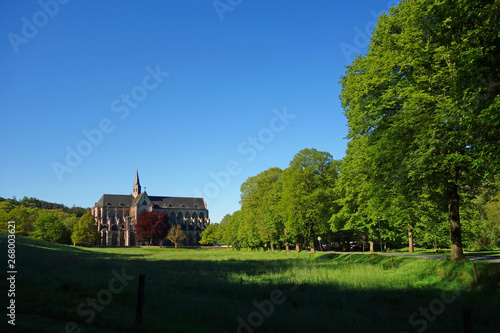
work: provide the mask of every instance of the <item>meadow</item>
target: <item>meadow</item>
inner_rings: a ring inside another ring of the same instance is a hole
[[[412,258],[394,257],[392,267],[391,258],[367,254],[348,254],[316,253],[311,256],[307,253],[240,251],[226,249],[104,248],[81,248],[55,244],[18,236],[16,240],[16,332],[290,332],[463,332],[462,311],[467,308],[471,313],[474,332],[500,332],[498,310],[500,306],[500,264],[477,262],[480,279],[479,284],[475,284],[471,261],[457,262]],[[143,324],[139,327],[135,326],[138,277],[141,273],[145,275],[145,286]],[[0,241],[5,263],[7,250],[6,234],[0,234]],[[6,332],[14,331],[4,318],[1,328]],[[2,293],[8,289],[6,280],[2,279]]]

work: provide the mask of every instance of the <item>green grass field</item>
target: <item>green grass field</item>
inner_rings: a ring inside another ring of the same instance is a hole
[[[394,257],[394,269],[391,268],[391,258],[372,255],[352,255],[353,263],[348,254],[313,254],[310,260],[308,253],[258,252],[235,251],[228,249],[183,249],[179,250],[151,248],[78,248],[53,244],[22,237],[16,237],[16,330],[11,330],[4,313],[1,331],[34,332],[179,332],[440,332],[463,332],[462,313],[463,308],[471,309],[474,332],[500,332],[498,311],[500,307],[500,264],[477,262],[481,283],[474,284],[472,263]],[[143,323],[142,327],[134,327],[138,279],[139,274],[146,274]],[[0,234],[0,240],[6,268],[7,243],[5,234]],[[7,293],[6,279],[2,279],[2,292]],[[3,309],[8,305],[4,297]]]
[[[389,253],[400,253],[418,255],[445,255],[449,256],[451,253],[451,249],[438,249],[438,253],[434,249],[416,248],[413,253],[409,253],[407,248],[403,248],[401,249],[395,249],[387,251]],[[477,256],[486,257],[500,257],[500,250],[482,251],[470,251],[464,250],[465,255]]]

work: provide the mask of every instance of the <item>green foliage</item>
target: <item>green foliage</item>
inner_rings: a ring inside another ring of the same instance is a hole
[[[282,170],[278,168],[272,168],[262,172],[256,176],[248,178],[241,186],[241,209],[243,216],[241,223],[238,229],[238,237],[242,246],[257,247],[264,243],[273,243],[277,242],[280,236],[280,229],[275,223],[277,220],[273,214],[276,203],[274,199],[275,184],[281,176]]]
[[[392,8],[391,13],[380,17],[367,54],[359,57],[349,67],[342,81],[342,102],[348,122],[350,139],[345,166],[350,175],[345,177],[343,192],[349,194],[342,204],[347,206],[343,213],[333,219],[333,229],[345,228],[350,223],[369,225],[376,215],[389,219],[402,231],[406,223],[409,229],[422,229],[428,239],[436,229],[432,222],[443,224],[443,212],[448,214],[453,258],[463,257],[462,249],[460,213],[460,196],[472,198],[486,185],[490,184],[499,173],[500,157],[500,86],[499,53],[500,39],[498,33],[499,17],[497,13],[498,1],[408,0],[402,2],[398,8]]]
[[[36,220],[34,223],[34,230],[31,234],[31,237],[55,243],[59,243],[62,244],[67,243],[67,237],[68,231],[64,224],[58,219],[54,213],[50,211],[44,210],[40,211]]]
[[[385,242],[413,242],[426,247],[451,246],[453,260],[463,258],[462,244],[485,248],[498,245],[498,220],[493,212],[487,213],[489,203],[471,204],[481,191],[493,188],[500,172],[500,69],[499,0],[407,0],[380,17],[366,54],[358,57],[348,68],[341,81],[342,89],[341,100],[348,122],[348,149],[342,163],[333,161],[328,153],[305,148],[296,155],[288,168],[273,175],[273,168],[250,178],[242,185],[241,210],[231,216],[221,230],[220,238],[226,238],[225,243],[254,248],[276,242],[312,245],[317,236],[331,240],[335,238],[344,243],[348,237],[357,240],[363,235],[370,241],[381,239]]]
[[[241,223],[242,214],[240,210],[233,213],[227,220],[227,224],[225,224],[221,233],[221,243],[227,244],[237,248],[240,247],[238,236],[238,230]]]
[[[54,236],[42,236],[40,229],[35,231],[35,221],[38,219],[40,210],[47,212],[51,212],[63,226],[61,227],[60,223],[56,223],[55,227],[61,234],[56,237],[58,243],[71,244],[71,236],[73,229],[78,217],[83,215],[85,209],[80,207],[75,207],[69,208],[60,204],[51,203],[33,198],[29,198],[25,197],[19,201],[12,199],[5,199],[0,197],[0,232],[6,232],[7,224],[8,221],[16,221],[16,234],[26,236],[30,236],[34,235],[39,238],[45,239]]]
[[[484,214],[481,219],[481,231],[480,236],[477,243],[479,249],[489,249],[496,248],[500,247],[500,194],[491,200],[483,207],[484,211]]]
[[[290,163],[290,167],[284,171],[282,178],[282,193],[279,207],[284,220],[284,226],[287,234],[293,238],[296,244],[305,243],[314,247],[314,241],[319,236],[323,236],[329,232],[328,222],[335,209],[333,188],[338,177],[338,169],[339,163],[333,160],[332,156],[326,152],[321,152],[314,149],[304,149],[298,153]]]
[[[20,206],[28,208],[35,209],[59,210],[69,214],[74,214],[78,217],[80,217],[84,214],[87,209],[80,207],[74,206],[70,208],[64,205],[55,203],[48,202],[35,198],[31,198],[23,197],[23,199],[19,201],[12,199],[5,199],[0,197],[0,210],[4,210],[3,206],[6,205],[13,207],[11,209],[15,206]]]
[[[330,154],[312,149],[304,149],[298,153],[290,163],[290,167],[283,171],[278,168],[271,168],[247,179],[241,186],[241,210],[225,217],[219,228],[217,241],[239,248],[268,248],[273,249],[277,245],[282,244],[286,246],[290,244],[314,246],[314,241],[319,236],[324,236],[330,233],[328,220],[337,207],[333,200],[334,194],[333,188],[338,177],[339,167],[339,162],[333,160]]]
[[[71,236],[72,243],[75,245],[82,245],[91,246],[100,243],[100,234],[95,223],[95,219],[90,213],[86,213],[79,219],[74,226],[73,232]],[[73,222],[71,217],[70,219],[64,221],[69,224]]]
[[[488,200],[487,200],[484,193],[483,194],[471,202],[467,208],[464,215],[464,242],[469,249],[476,250],[486,250],[495,249],[500,246],[500,193]]]
[[[37,209],[31,209],[21,206],[17,206],[11,210],[10,210],[9,214],[8,219],[16,222],[16,233],[22,235],[27,236],[34,231],[34,223],[37,217]]]
[[[220,224],[210,224],[201,234],[201,240],[198,242],[203,245],[213,245],[219,241],[221,237],[220,238],[220,234],[219,230],[221,226]]]

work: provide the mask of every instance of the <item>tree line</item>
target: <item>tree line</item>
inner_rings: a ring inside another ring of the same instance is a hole
[[[223,239],[227,243],[235,239],[243,245],[255,246],[258,241],[271,241],[273,232],[280,232],[280,240],[312,243],[315,236],[324,233],[327,218],[322,216],[331,209],[330,231],[342,234],[348,231],[371,240],[381,238],[387,241],[406,237],[411,251],[414,242],[450,246],[452,259],[463,259],[463,246],[498,246],[498,212],[491,212],[491,206],[497,207],[500,159],[500,67],[499,0],[406,0],[379,17],[366,53],[357,56],[341,78],[341,101],[349,130],[347,151],[332,186],[318,190],[330,180],[313,169],[307,176],[291,164],[290,168],[284,171],[275,198],[282,218],[281,223],[271,215],[261,216],[246,199],[247,193],[242,186],[242,209],[218,227],[222,230],[233,228],[238,233]],[[289,186],[301,194],[289,193]],[[282,230],[271,227],[276,222]],[[270,201],[261,201],[265,207]],[[254,227],[248,227],[252,218]]]
[[[435,204],[434,197],[418,198],[421,210],[412,212],[422,218],[413,226],[411,236],[404,221],[405,207],[400,205],[400,201],[394,200],[391,205],[378,207],[373,217],[367,213],[376,207],[361,206],[365,199],[360,193],[365,188],[360,185],[356,188],[355,178],[351,178],[354,171],[346,156],[342,161],[334,160],[330,154],[312,149],[304,149],[295,156],[287,169],[271,168],[247,179],[241,186],[241,209],[224,217],[220,223],[210,225],[202,234],[201,244],[224,244],[239,248],[259,248],[272,250],[279,248],[289,251],[293,246],[297,252],[307,247],[312,251],[322,248],[340,250],[361,249],[365,243],[367,249],[373,251],[380,242],[385,247],[399,248],[407,246],[411,252],[414,243],[421,247],[432,248],[450,247],[450,243],[446,207]],[[471,249],[490,249],[500,246],[500,193],[488,200],[484,193],[471,200],[462,206],[464,245]],[[360,196],[352,196],[350,192],[355,192]]]
[[[52,203],[33,198],[24,197],[20,202],[16,198],[8,199],[0,197],[0,232],[6,233],[8,229],[8,221],[15,221],[15,234],[30,237],[56,243],[89,246],[95,246],[101,244],[101,237],[94,219],[88,208],[76,207],[69,208],[61,204]],[[137,240],[146,241],[152,244],[159,244],[160,240],[167,239],[177,248],[182,244],[186,237],[180,225],[170,226],[168,214],[161,212],[144,212],[139,215],[135,229]]]
[[[8,221],[16,221],[16,234],[35,238],[61,244],[95,245],[100,243],[100,237],[92,215],[90,214],[90,210],[80,207],[75,207],[69,208],[61,204],[57,204],[44,201],[34,198],[29,198],[25,197],[19,201],[15,198],[10,199],[0,198],[0,232],[7,232],[7,225]]]
[[[25,196],[21,200],[17,200],[15,196],[12,199],[0,197],[0,203],[5,201],[15,206],[22,206],[28,208],[33,208],[53,210],[60,210],[66,213],[71,214],[75,214],[78,218],[82,216],[88,209],[80,207],[73,205],[72,207],[68,207],[62,204],[53,203],[45,201],[32,197],[29,198]]]

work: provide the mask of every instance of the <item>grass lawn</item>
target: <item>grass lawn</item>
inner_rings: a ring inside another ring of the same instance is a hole
[[[352,256],[352,263],[349,254],[313,254],[310,260],[308,253],[256,252],[236,251],[229,249],[184,249],[132,248],[79,248],[59,245],[17,236],[16,241],[16,332],[66,332],[103,332],[402,332],[463,332],[462,309],[471,309],[474,332],[500,332],[499,310],[500,306],[500,264],[477,262],[481,283],[474,284],[472,263],[395,257],[393,270],[390,257],[357,254]],[[134,327],[138,277],[141,273],[146,275],[143,327]],[[5,264],[7,249],[6,234],[0,234],[0,241]],[[5,315],[0,331],[9,332],[12,326],[7,325]],[[6,279],[2,279],[2,293],[8,290]],[[8,305],[4,296],[3,309]]]
[[[399,249],[395,249],[387,251],[389,253],[398,253],[420,255],[451,255],[451,249],[438,249],[439,252],[437,252],[433,249],[419,248],[415,248],[413,253],[409,253],[407,248]],[[467,256],[495,257],[500,257],[500,250],[484,251],[470,251],[464,250],[464,254]]]

